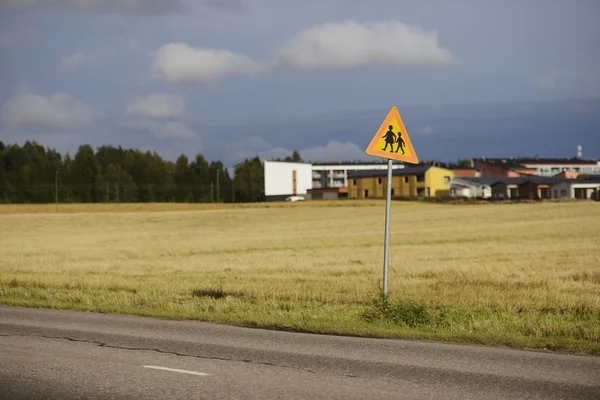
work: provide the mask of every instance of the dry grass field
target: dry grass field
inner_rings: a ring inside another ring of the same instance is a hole
[[[392,206],[389,302],[378,300],[382,271],[385,202],[376,201],[309,202],[248,205],[142,204],[106,205],[61,205],[57,214],[53,205],[33,206],[0,206],[0,303],[202,320],[314,332],[454,341],[600,354],[600,203],[578,203],[451,205],[394,202]]]

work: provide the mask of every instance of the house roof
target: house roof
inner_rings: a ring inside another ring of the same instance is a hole
[[[482,185],[490,185],[496,182],[503,177],[457,177],[453,179],[456,180],[467,181],[473,184]]]
[[[497,184],[514,185],[518,185],[527,183],[542,184],[555,184],[562,183],[585,184],[600,184],[600,177],[595,177],[591,179],[570,179],[533,175],[523,175],[520,177],[508,177],[504,176],[488,177],[457,177],[453,180],[466,181],[470,182],[473,184],[492,186]]]
[[[416,167],[409,167],[401,169],[392,169],[392,176],[420,175],[423,174],[429,170],[433,166],[420,166]],[[386,168],[382,170],[371,170],[349,171],[348,174],[348,178],[371,177],[387,176],[388,172]]]
[[[473,160],[483,163],[506,169],[533,169],[531,168],[527,168],[526,165],[559,165],[563,164],[580,165],[597,165],[597,161],[591,160],[586,160],[575,158],[568,159],[564,158],[538,158],[540,159],[532,158],[481,158]]]
[[[543,184],[549,184],[556,183],[560,181],[559,179],[553,177],[549,177],[533,175],[523,175],[520,177],[512,177],[500,176],[496,177],[476,178],[469,178],[472,179],[485,179],[487,183],[491,186],[498,184],[511,185],[518,185],[526,183]]]
[[[536,159],[526,158],[517,160],[522,164],[532,164],[536,165],[555,164],[568,164],[585,165],[589,164],[592,165],[596,165],[598,161],[592,160],[586,160],[575,158],[565,159],[567,158],[558,158]]]
[[[536,184],[551,184],[559,182],[560,179],[552,177],[548,177],[531,175],[525,175],[527,176],[522,176],[520,182],[518,183],[519,185],[523,184],[527,184],[531,183]]]
[[[387,161],[365,161],[355,160],[351,160],[349,161],[343,161],[321,162],[313,162],[312,165],[318,166],[341,165],[387,165]]]
[[[556,183],[563,183],[586,184],[596,184],[596,185],[600,184],[600,178],[596,178],[594,179],[561,179]]]

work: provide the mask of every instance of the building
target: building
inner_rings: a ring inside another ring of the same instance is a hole
[[[548,177],[557,175],[563,172],[568,171],[586,174],[600,174],[600,161],[594,160],[584,160],[577,158],[566,159],[520,158],[482,158],[473,160],[474,167],[479,170],[482,177],[493,177],[497,176],[516,177],[523,175],[531,175],[544,176]]]
[[[474,159],[473,161],[475,166],[479,171],[481,177],[519,177],[522,175],[531,175],[535,174],[535,169],[529,168],[522,165],[519,162],[512,159],[490,159],[485,158],[481,159]]]
[[[264,182],[265,196],[267,201],[285,200],[288,196],[300,196],[305,197],[309,189],[312,189],[312,167],[310,163],[283,162],[266,160],[263,162],[264,168]]]
[[[556,182],[552,186],[552,198],[560,199],[564,198],[583,199],[589,199],[600,200],[600,179],[586,180],[567,179]]]
[[[491,192],[491,197],[496,200],[517,199],[519,198],[519,184],[523,179],[519,178],[499,177],[497,178],[489,178],[494,180],[494,182],[490,184]]]
[[[477,197],[482,198],[488,198],[492,197],[491,183],[496,182],[496,178],[463,177],[455,177],[450,183],[450,195],[454,197],[466,197],[473,198]]]
[[[518,198],[524,200],[526,199],[531,200],[548,199],[552,198],[551,191],[551,186],[558,181],[552,177],[530,176],[521,180],[518,185]]]
[[[313,200],[332,200],[344,198],[348,198],[348,188],[318,188],[316,189],[309,189],[307,194],[306,199]]]
[[[396,169],[392,171],[392,196],[399,197],[431,197],[448,196],[450,193],[449,187],[450,183],[454,177],[454,173],[448,169],[431,166],[419,166],[415,167],[408,167],[401,169]],[[348,190],[348,198],[360,199],[369,198],[385,198],[387,181],[387,170],[363,170],[361,171],[349,171],[348,176],[349,183]]]
[[[480,177],[481,175],[480,171],[479,170],[475,168],[465,167],[452,167],[448,169],[453,170],[455,177]]]
[[[316,163],[312,164],[312,189],[331,188],[348,188],[348,173],[351,171],[387,170],[387,163],[349,162],[342,162],[338,163]],[[405,168],[405,164],[392,163],[392,169],[400,169]]]

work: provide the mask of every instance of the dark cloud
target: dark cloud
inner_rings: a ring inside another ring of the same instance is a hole
[[[89,10],[113,13],[126,14],[159,15],[183,10],[184,4],[182,0],[0,0],[0,9],[16,10],[36,8],[37,7],[60,6],[74,8],[84,10]]]
[[[442,161],[455,161],[459,158],[533,156],[537,154],[543,157],[574,157],[579,143],[583,146],[584,156],[588,158],[600,158],[600,142],[597,138],[597,128],[600,124],[600,100],[529,102],[479,103],[443,106],[415,106],[398,108],[420,159],[434,159]],[[372,159],[356,152],[355,144],[363,153],[388,111],[383,109],[298,117],[287,117],[283,119],[222,124],[203,127],[206,133],[203,147],[208,157],[230,163],[238,162],[240,157],[264,154],[279,154],[292,149],[305,150],[316,159],[327,161],[354,159]]]

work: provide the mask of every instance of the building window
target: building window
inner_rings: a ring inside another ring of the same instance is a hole
[[[365,198],[368,198],[369,196],[369,191],[367,190],[365,190]]]
[[[444,184],[447,185],[450,183],[451,177],[449,176],[444,176]]]
[[[395,193],[394,192],[394,188],[392,188],[391,190],[391,194],[393,197]]]
[[[567,198],[567,190],[565,189],[561,189],[561,197],[565,198],[566,196]]]
[[[409,182],[409,178],[410,177],[406,176],[404,178],[404,183],[408,183]]]
[[[380,178],[382,177],[378,178],[378,184],[382,184],[382,178]]]
[[[424,174],[422,175],[417,175],[417,182],[424,182],[425,180],[425,176]]]
[[[425,190],[422,188],[418,188],[417,191],[417,196],[422,197],[424,197],[425,193]]]
[[[550,189],[544,188],[540,188],[540,197],[543,199],[547,199],[551,198],[551,193]]]
[[[355,185],[357,185],[357,181],[355,178],[353,181],[353,185],[357,186]]]
[[[554,198],[558,198],[558,194],[557,190],[554,190]]]

